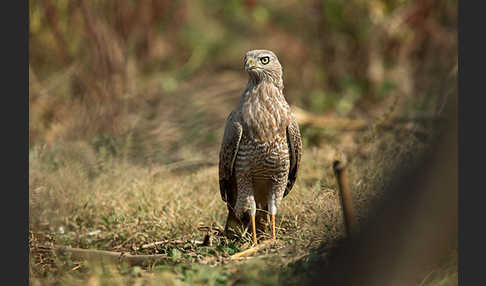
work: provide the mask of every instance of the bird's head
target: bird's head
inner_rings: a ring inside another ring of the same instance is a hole
[[[281,82],[282,78],[282,67],[276,55],[272,51],[268,50],[251,50],[246,53],[244,60],[244,65],[245,71],[247,71],[251,79],[254,79],[258,81],[265,80],[269,79],[275,82]]]

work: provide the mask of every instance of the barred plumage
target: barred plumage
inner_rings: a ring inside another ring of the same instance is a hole
[[[236,109],[232,111],[227,120],[220,153],[219,172],[220,190],[222,198],[227,204],[229,213],[226,225],[226,231],[239,225],[247,224],[249,218],[255,219],[257,208],[272,215],[272,232],[275,239],[274,217],[281,200],[292,188],[296,178],[302,152],[302,146],[299,128],[283,95],[282,68],[277,58],[273,52],[266,50],[254,50],[247,52],[245,59],[245,69],[249,75],[249,80]],[[254,242],[256,243],[255,223],[252,221],[253,226]],[[259,229],[261,220],[259,218]]]

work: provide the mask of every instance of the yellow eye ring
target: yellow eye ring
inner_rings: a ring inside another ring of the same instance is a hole
[[[268,56],[266,56],[261,58],[260,59],[261,63],[265,65],[269,63],[270,60]]]

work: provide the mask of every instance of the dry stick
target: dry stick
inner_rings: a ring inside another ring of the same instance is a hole
[[[231,260],[237,259],[252,255],[253,254],[260,250],[261,250],[273,244],[276,241],[270,240],[266,240],[257,245],[253,247],[243,251],[235,254],[230,257],[230,261]]]
[[[193,160],[186,160],[170,163],[163,166],[168,169],[170,171],[177,169],[183,169],[189,167],[196,167],[205,165],[210,166],[211,166],[217,165],[217,162],[209,161],[206,159],[202,159],[200,160],[197,159]]]
[[[343,210],[344,219],[346,227],[346,234],[348,238],[354,236],[357,231],[356,226],[356,219],[354,215],[352,203],[352,199],[347,177],[346,166],[340,161],[337,160],[333,162],[333,169],[338,183],[341,196],[341,203]]]
[[[133,255],[128,253],[100,250],[89,249],[73,248],[62,246],[41,246],[46,249],[54,250],[56,254],[63,255],[70,254],[73,260],[101,259],[116,263],[120,262],[126,262],[132,266],[137,265],[141,266],[158,261],[162,260],[167,258],[167,255],[163,254],[145,255]]]
[[[337,118],[329,116],[322,116],[313,114],[297,107],[293,106],[292,109],[299,124],[305,125],[309,125],[320,128],[333,128],[351,131],[356,131],[365,130],[373,126],[373,122],[369,122],[365,120],[355,119]],[[442,116],[422,114],[408,117],[393,117],[388,119],[387,122],[382,122],[379,124],[380,128],[389,129],[396,128],[397,124],[412,122],[424,122],[437,120],[441,120]]]
[[[159,241],[143,245],[141,248],[143,249],[155,247],[159,245],[168,244],[182,244],[191,243],[197,245],[201,245],[205,242],[197,240],[165,240],[163,241]]]

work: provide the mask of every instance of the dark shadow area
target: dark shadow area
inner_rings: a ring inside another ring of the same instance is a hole
[[[458,181],[457,168],[458,164],[457,125],[457,95],[451,96],[444,112],[446,120],[440,135],[435,138],[435,142],[416,167],[409,171],[398,171],[393,186],[377,208],[375,214],[361,230],[357,236],[342,243],[340,247],[334,250],[324,266],[320,260],[312,265],[314,275],[307,281],[313,285],[419,285],[429,271],[453,250],[457,248],[457,210]]]

